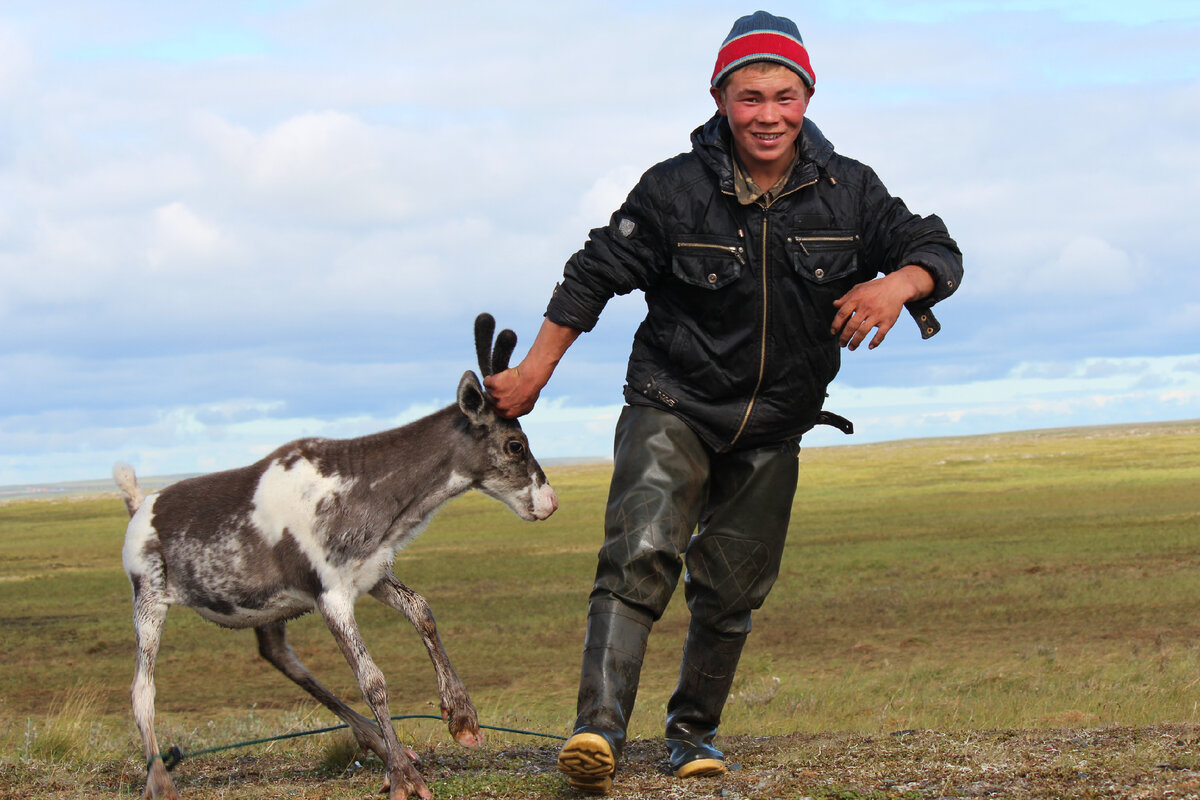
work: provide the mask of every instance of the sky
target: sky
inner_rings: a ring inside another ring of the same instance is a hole
[[[646,168],[689,148],[689,134],[715,110],[706,89],[717,49],[736,17],[765,6],[694,0],[650,2],[124,2],[0,0],[0,485],[99,479],[122,459],[146,476],[191,473],[241,466],[300,436],[352,437],[396,426],[450,404],[463,371],[474,368],[471,320],[484,310],[518,333],[518,358],[532,341],[564,261],[610,216]],[[854,437],[821,428],[804,437],[808,446],[1069,426],[1200,418],[1200,36],[1200,8],[1194,2],[840,1],[765,5],[797,22],[811,55],[818,88],[807,113],[841,153],[865,162],[917,213],[941,215],[965,254],[963,288],[936,309],[943,331],[925,342],[906,315],[878,350],[847,352],[825,407],[855,420]],[[523,424],[540,459],[608,457],[632,333],[645,309],[633,294],[610,302],[597,328],[579,339]]]

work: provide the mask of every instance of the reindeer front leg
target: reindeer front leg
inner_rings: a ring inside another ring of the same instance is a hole
[[[385,742],[387,778],[384,788],[391,800],[406,800],[412,792],[424,800],[430,800],[433,796],[401,746],[391,723],[386,684],[382,673],[368,653],[353,613],[353,597],[341,592],[327,592],[318,597],[317,606],[356,678],[365,701],[374,713]]]
[[[464,684],[456,673],[438,635],[432,611],[423,597],[402,583],[389,571],[369,593],[379,601],[403,613],[420,634],[435,670],[443,719],[447,722],[450,733],[458,743],[468,747],[477,747],[482,741],[477,715]]]

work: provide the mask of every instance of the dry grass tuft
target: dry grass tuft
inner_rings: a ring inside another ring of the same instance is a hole
[[[27,736],[27,752],[29,757],[53,762],[79,764],[91,762],[103,755],[105,741],[110,738],[103,725],[97,712],[102,703],[103,689],[94,683],[81,683],[70,689],[52,704],[45,718],[29,726]]]

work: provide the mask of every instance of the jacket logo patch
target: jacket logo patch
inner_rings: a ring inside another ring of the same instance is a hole
[[[618,229],[621,235],[628,238],[633,234],[636,229],[636,223],[631,219],[623,217],[618,221]]]

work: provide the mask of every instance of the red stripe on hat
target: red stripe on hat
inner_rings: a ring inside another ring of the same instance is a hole
[[[815,84],[815,78],[806,48],[792,37],[773,32],[766,31],[752,33],[736,38],[720,49],[712,78],[714,83],[719,75],[732,64],[756,56],[761,56],[768,60],[781,60],[790,62],[805,73]]]

